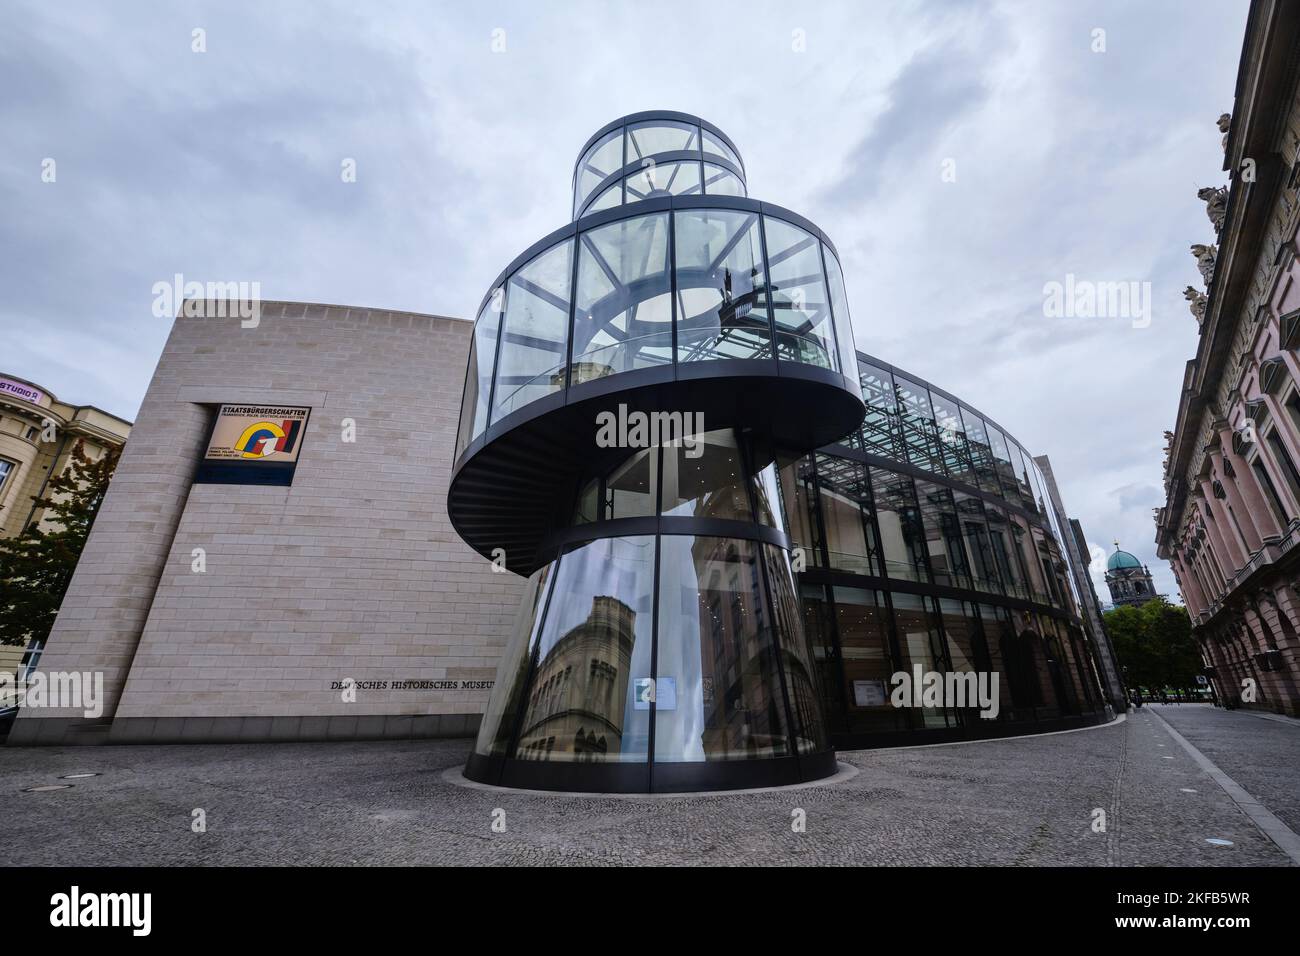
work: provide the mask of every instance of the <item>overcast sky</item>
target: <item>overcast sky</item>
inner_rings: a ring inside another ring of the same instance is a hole
[[[0,192],[0,369],[43,385],[64,400],[134,417],[171,325],[151,312],[156,281],[260,281],[263,298],[342,303],[469,317],[498,271],[532,242],[567,221],[575,152],[598,126],[629,112],[660,107],[700,114],[727,131],[744,155],[751,195],[802,212],[832,235],[842,255],[859,346],[955,393],[1006,427],[1033,453],[1051,457],[1067,508],[1100,548],[1116,539],[1150,565],[1162,590],[1177,594],[1169,567],[1155,557],[1151,511],[1162,502],[1162,431],[1172,429],[1185,362],[1195,354],[1196,331],[1181,290],[1201,283],[1187,246],[1214,238],[1196,188],[1225,182],[1216,118],[1231,107],[1247,2],[771,3],[402,3],[32,2],[9,3],[0,32]],[[1077,280],[1151,282],[1151,320],[1045,316],[1044,284]],[[342,182],[343,160],[356,160],[357,182]],[[55,159],[55,182],[42,182],[44,160]],[[203,29],[207,52],[193,52],[195,28]]]

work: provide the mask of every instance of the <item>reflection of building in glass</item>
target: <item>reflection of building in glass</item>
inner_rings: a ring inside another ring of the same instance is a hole
[[[566,633],[536,667],[529,700],[530,722],[520,730],[519,755],[524,758],[577,759],[620,752],[633,640],[635,612],[616,598],[598,595],[586,620]]]
[[[702,704],[703,708],[702,749],[706,759],[732,759],[745,756],[786,754],[788,750],[779,684],[775,677],[770,637],[771,620],[766,619],[759,565],[755,553],[742,542],[723,538],[697,537],[691,550],[696,567],[707,570],[698,593],[699,629],[706,652],[701,655]]]

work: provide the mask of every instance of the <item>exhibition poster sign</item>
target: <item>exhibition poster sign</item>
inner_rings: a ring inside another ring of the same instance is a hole
[[[195,483],[220,483],[288,486],[292,484],[310,411],[310,407],[251,404],[224,404],[219,407],[203,459],[199,463],[194,479]]]
[[[205,460],[250,463],[295,463],[297,459],[309,411],[307,407],[243,405],[223,405],[219,412],[205,456]]]

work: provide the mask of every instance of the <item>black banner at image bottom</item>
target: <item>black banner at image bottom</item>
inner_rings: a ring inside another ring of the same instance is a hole
[[[355,933],[379,931],[388,940],[436,929],[440,942],[461,933],[482,933],[485,926],[511,925],[528,912],[527,900],[602,923],[638,909],[628,897],[645,893],[648,913],[667,895],[702,894],[712,908],[726,904],[734,915],[752,914],[755,934],[765,932],[760,913],[790,912],[861,918],[881,930],[914,931],[922,925],[928,941],[967,939],[983,925],[992,933],[1005,934],[1007,917],[1047,920],[1074,935],[1184,939],[1192,934],[1230,942],[1256,930],[1277,931],[1293,925],[1300,869],[847,868],[742,870],[681,869],[676,872],[596,873],[578,867],[540,874],[536,868],[460,868],[455,875],[432,868],[193,868],[7,869],[7,924],[18,940],[34,937],[97,939],[130,945],[148,940],[197,943],[246,937],[247,933],[292,934],[297,941],[344,942]]]

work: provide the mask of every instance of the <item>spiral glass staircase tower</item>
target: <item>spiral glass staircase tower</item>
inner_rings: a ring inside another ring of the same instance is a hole
[[[802,782],[835,772],[812,657],[803,626],[776,468],[857,429],[864,412],[843,275],[832,243],[813,223],[787,210],[749,198],[742,159],[727,135],[697,116],[657,111],[630,115],[605,126],[584,145],[573,176],[573,221],[532,245],[504,270],[482,300],[472,337],[447,508],[454,526],[468,545],[529,582],[465,776],[489,784],[540,789],[633,792],[721,789]]]

